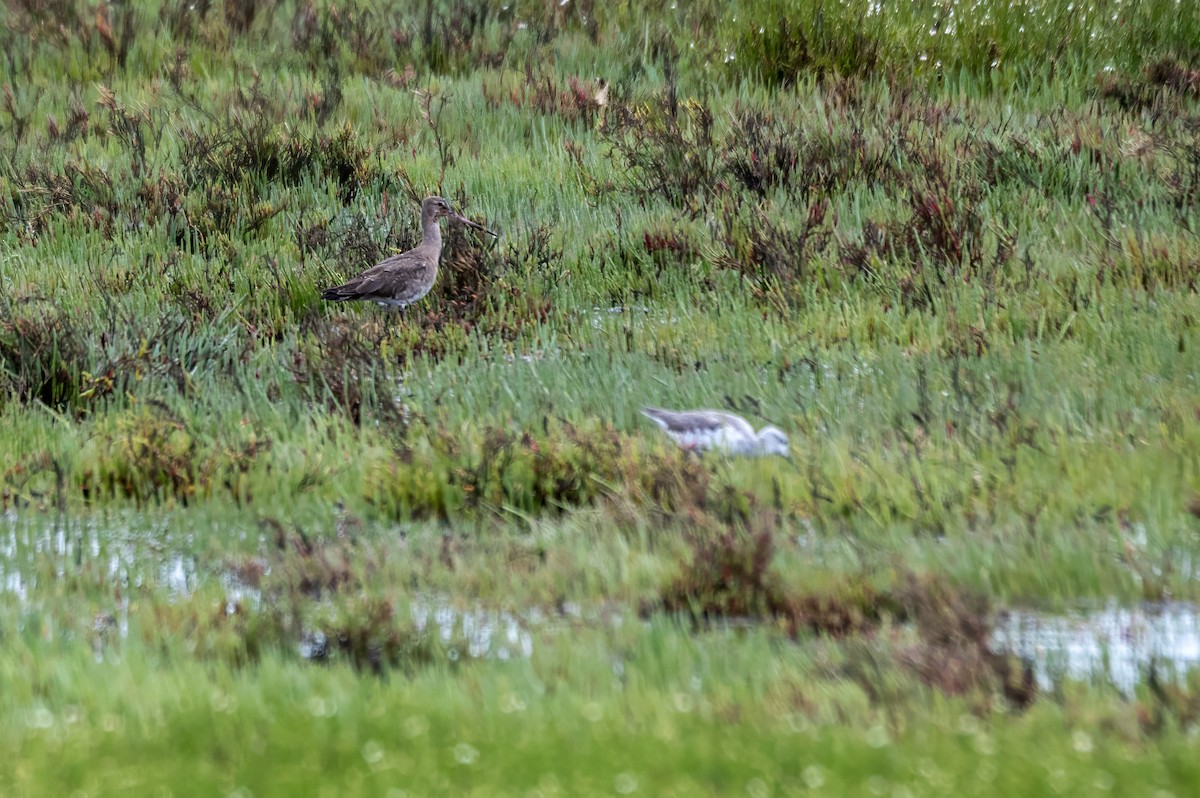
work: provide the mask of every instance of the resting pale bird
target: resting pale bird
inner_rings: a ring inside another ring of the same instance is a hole
[[[435,284],[442,245],[440,219],[447,217],[494,236],[498,234],[456,212],[447,199],[431,195],[422,201],[422,241],[416,248],[389,257],[342,285],[324,290],[321,298],[332,301],[361,300],[375,302],[384,307],[400,310],[424,297]]]
[[[698,451],[719,451],[727,454],[753,456],[774,455],[790,458],[788,438],[784,432],[776,427],[768,425],[756,432],[749,422],[737,415],[716,410],[672,411],[645,406],[641,412],[661,427],[682,449]]]

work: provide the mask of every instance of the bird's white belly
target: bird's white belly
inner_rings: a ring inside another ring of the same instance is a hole
[[[732,454],[746,453],[750,451],[752,442],[747,440],[743,435],[728,427],[722,427],[715,429],[701,429],[670,433],[672,438],[683,448],[705,451],[716,451]]]

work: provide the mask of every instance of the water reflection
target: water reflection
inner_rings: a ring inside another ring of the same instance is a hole
[[[529,621],[512,612],[478,607],[466,610],[455,607],[447,598],[413,599],[411,611],[417,631],[436,630],[443,644],[457,640],[465,641],[466,655],[472,658],[491,658],[506,660],[515,657],[529,658],[532,654],[532,636],[528,628]]]
[[[36,609],[41,597],[58,595],[60,579],[81,573],[101,571],[106,578],[84,581],[114,598],[93,623],[98,637],[128,634],[128,594],[147,586],[179,599],[191,596],[206,582],[220,581],[230,613],[244,603],[255,608],[264,600],[256,584],[219,565],[207,569],[196,553],[196,535],[177,521],[141,517],[74,520],[68,523],[40,518],[31,523],[9,513],[0,518],[0,591],[24,607]],[[1200,665],[1200,606],[1182,603],[1119,606],[1115,603],[1055,614],[1022,609],[1003,611],[997,618],[992,647],[1030,662],[1040,686],[1046,690],[1064,679],[1108,683],[1129,695],[1153,665],[1165,677],[1179,678]],[[580,605],[568,602],[554,608],[497,609],[439,594],[417,594],[408,599],[412,622],[418,631],[434,634],[459,657],[506,660],[532,657],[534,637],[567,633],[580,623],[620,625],[623,610],[613,605]],[[257,525],[222,530],[247,548],[267,546]],[[328,643],[311,635],[300,642],[301,654],[314,658]],[[268,572],[271,564],[264,559],[261,570]]]
[[[1147,674],[1152,664],[1163,674],[1181,678],[1200,663],[1200,607],[1191,604],[1176,603],[1135,607],[1110,605],[1105,608],[1061,614],[1049,614],[1028,610],[1009,610],[998,618],[993,640],[996,650],[1012,653],[1031,663],[1040,686],[1044,689],[1063,679],[1109,682],[1128,695]]]
[[[453,661],[465,656],[474,659],[494,659],[505,661],[514,658],[530,658],[533,650],[533,639],[530,629],[530,620],[512,612],[478,607],[462,610],[446,597],[414,598],[410,606],[415,628],[418,633],[428,632],[436,635],[446,647],[447,657]],[[303,634],[299,647],[299,653],[304,659],[322,660],[330,653],[329,638],[319,629]]]
[[[164,587],[174,594],[186,594],[194,588],[198,578],[196,558],[189,552],[193,543],[191,535],[171,531],[167,518],[149,519],[132,515],[129,521],[109,518],[53,519],[36,518],[33,524],[14,513],[8,513],[0,524],[0,590],[15,595],[23,605],[35,599],[42,581],[63,579],[85,567],[94,570],[97,564],[109,583],[115,586],[138,588],[151,584]]]

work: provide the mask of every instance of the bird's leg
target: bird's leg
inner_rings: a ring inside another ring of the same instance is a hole
[[[394,339],[399,337],[399,333],[403,328],[404,320],[403,307],[391,307],[386,315],[387,319],[386,326],[390,335]]]

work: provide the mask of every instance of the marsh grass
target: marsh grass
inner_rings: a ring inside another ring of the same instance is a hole
[[[1169,2],[843,4],[761,0],[740,3],[350,2],[80,4],[13,0],[0,42],[0,504],[3,785],[16,795],[149,789],[278,793],[337,783],[348,793],[785,794],[800,787],[846,793],[1185,792],[1195,781],[1196,682],[1149,670],[1131,697],[1098,682],[1036,689],[1028,666],[991,649],[992,613],[1010,603],[1195,600],[1200,418],[1196,374],[1200,152],[1196,6]],[[440,280],[426,299],[400,314],[320,302],[320,290],[417,241],[418,200],[436,191],[502,234],[495,242],[447,222]],[[677,450],[637,413],[642,404],[726,408],[791,434],[794,463],[700,458]],[[477,627],[502,612],[518,638],[481,645]],[[459,621],[422,626],[422,607]]]

